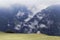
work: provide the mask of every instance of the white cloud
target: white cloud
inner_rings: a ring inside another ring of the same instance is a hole
[[[60,0],[0,0],[0,4],[15,4],[16,3],[29,5],[38,5],[41,4],[39,5],[43,4],[47,5],[51,4],[55,4],[60,3]]]
[[[50,5],[56,4],[60,4],[60,0],[0,0],[0,6],[6,7],[10,7],[11,4],[21,4],[25,5],[29,7],[36,6],[38,8],[34,11],[38,10],[40,11],[40,10],[45,8]]]

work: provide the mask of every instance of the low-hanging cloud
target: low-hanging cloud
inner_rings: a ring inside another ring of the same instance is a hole
[[[35,11],[36,10],[40,10],[45,8],[49,6],[50,5],[56,4],[60,4],[60,0],[0,0],[0,8],[1,6],[5,7],[9,7],[14,4],[20,4],[28,6],[31,10],[32,7],[36,7]]]

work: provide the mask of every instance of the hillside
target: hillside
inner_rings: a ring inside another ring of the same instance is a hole
[[[42,34],[14,34],[4,33],[0,33],[0,40],[59,40],[60,38],[59,36],[50,36]]]

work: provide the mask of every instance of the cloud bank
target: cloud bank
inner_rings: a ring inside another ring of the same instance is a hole
[[[0,8],[1,6],[5,7],[9,7],[14,4],[20,4],[25,5],[29,7],[31,10],[33,7],[37,8],[33,10],[37,11],[35,10],[40,10],[45,8],[51,5],[56,4],[60,4],[60,0],[0,0]]]

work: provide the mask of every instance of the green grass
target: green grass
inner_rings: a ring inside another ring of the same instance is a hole
[[[58,36],[50,36],[42,34],[17,34],[13,33],[15,34],[5,33],[0,33],[0,40],[60,40],[60,37]]]

